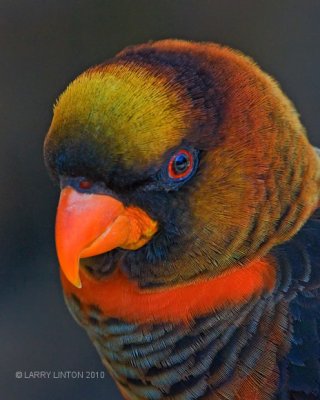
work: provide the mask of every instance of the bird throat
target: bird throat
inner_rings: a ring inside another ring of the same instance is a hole
[[[106,282],[94,280],[91,276],[82,275],[83,289],[75,288],[61,275],[67,304],[78,323],[85,328],[96,347],[104,364],[117,383],[125,399],[152,400],[169,398],[173,400],[191,399],[227,399],[270,400],[278,387],[280,373],[277,361],[289,345],[289,328],[287,303],[275,300],[274,293],[277,272],[270,261],[259,260],[225,275],[181,287],[146,293],[125,279],[118,268]],[[244,292],[246,280],[252,284]],[[255,284],[255,274],[261,278]]]
[[[139,287],[138,283],[128,278],[118,266],[107,278],[98,280],[83,269],[80,269],[80,276],[83,288],[77,288],[69,282],[62,272],[61,276],[64,292],[67,297],[76,297],[82,305],[85,310],[90,310],[91,305],[98,306],[104,316],[137,323],[189,322],[198,316],[205,315],[215,310],[223,309],[228,306],[241,304],[254,296],[259,296],[273,291],[276,281],[276,270],[271,259],[253,260],[245,265],[231,268],[226,272],[216,277],[207,277],[196,280],[172,287],[166,287],[152,290]]]

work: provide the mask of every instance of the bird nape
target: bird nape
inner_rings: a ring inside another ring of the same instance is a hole
[[[105,63],[88,69],[70,84],[55,105],[53,119],[44,144],[44,156],[50,175],[60,185],[61,193],[56,222],[56,242],[65,299],[72,314],[89,335],[109,372],[116,382],[125,399],[168,400],[219,399],[223,400],[320,399],[320,157],[309,142],[293,106],[273,79],[261,70],[251,59],[232,49],[211,43],[196,43],[177,40],[165,40],[127,48]]]

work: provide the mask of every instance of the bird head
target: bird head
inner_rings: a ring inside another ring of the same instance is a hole
[[[177,285],[200,276],[217,276],[232,267],[242,265],[254,258],[263,256],[274,246],[292,237],[319,203],[319,161],[308,141],[294,108],[275,82],[248,58],[228,48],[212,44],[200,44],[174,40],[166,40],[127,48],[109,61],[86,71],[73,81],[57,101],[52,122],[45,141],[44,152],[48,170],[62,188],[56,222],[56,242],[59,261],[66,278],[76,286],[81,287],[79,270],[98,279],[107,279],[115,268],[119,268],[141,287]],[[307,176],[309,184],[303,184]]]

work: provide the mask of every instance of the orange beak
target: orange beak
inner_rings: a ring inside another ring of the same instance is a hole
[[[80,258],[90,257],[107,252],[117,247],[134,250],[141,247],[150,240],[157,230],[157,223],[150,218],[143,210],[137,207],[125,207],[121,202],[110,196],[101,194],[80,193],[70,187],[66,187],[61,192],[56,219],[56,244],[59,263],[67,279],[76,287],[81,288],[81,282],[79,272],[79,262]]]

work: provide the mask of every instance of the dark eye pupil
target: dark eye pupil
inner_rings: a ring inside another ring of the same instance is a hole
[[[184,154],[181,154],[177,155],[174,161],[174,165],[173,165],[175,173],[180,174],[178,173],[182,173],[186,171],[190,164],[190,161],[188,157]]]

